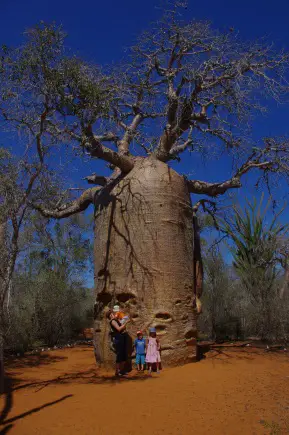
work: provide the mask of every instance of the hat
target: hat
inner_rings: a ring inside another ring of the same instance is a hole
[[[115,305],[113,308],[113,312],[115,313],[120,311],[120,309],[119,305]]]
[[[140,329],[138,332],[137,330],[137,335],[141,335],[142,333],[142,331]]]
[[[156,333],[156,329],[157,328],[153,327],[149,329],[149,332],[152,333]]]

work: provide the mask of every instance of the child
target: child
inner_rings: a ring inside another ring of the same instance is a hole
[[[146,345],[146,341],[143,335],[142,331],[137,331],[137,338],[134,342],[134,346],[136,353],[136,360],[137,370],[140,371],[144,371],[145,357]]]
[[[123,324],[129,319],[129,316],[125,315],[120,309],[119,305],[114,305],[113,310],[113,312],[117,320],[118,319],[122,325]]]
[[[148,364],[149,373],[151,376],[152,366],[152,365],[156,363],[157,373],[159,373],[159,363],[161,362],[160,355],[160,344],[158,339],[156,336],[156,328],[150,328],[149,333],[150,331],[148,342],[147,340],[146,357],[146,361]]]

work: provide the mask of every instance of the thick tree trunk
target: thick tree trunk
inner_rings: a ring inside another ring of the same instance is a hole
[[[109,326],[104,314],[106,308],[118,303],[131,317],[133,321],[129,327],[129,334],[135,339],[137,329],[143,329],[146,335],[149,327],[156,327],[162,348],[162,360],[165,365],[173,365],[194,361],[196,357],[196,288],[200,295],[200,275],[197,283],[193,276],[197,266],[194,262],[194,240],[193,219],[190,196],[184,178],[160,161],[150,158],[140,160],[136,163],[134,169],[109,192],[104,192],[97,200],[95,207],[95,274],[96,292],[95,315],[95,352],[97,361],[108,366],[114,362],[114,354],[110,351]],[[198,255],[198,272],[200,259]]]

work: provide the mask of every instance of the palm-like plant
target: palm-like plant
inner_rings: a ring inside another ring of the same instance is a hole
[[[284,225],[279,222],[279,218],[284,209],[269,220],[266,219],[268,215],[268,208],[270,205],[270,199],[265,207],[263,207],[263,194],[258,204],[255,198],[252,202],[248,202],[243,212],[240,207],[235,207],[231,216],[223,221],[222,226],[224,231],[234,244],[230,247],[233,257],[233,265],[252,302],[260,312],[261,328],[263,336],[270,327],[271,308],[273,300],[275,296],[274,285],[279,272],[279,267],[281,252],[281,242],[288,230],[288,225]]]

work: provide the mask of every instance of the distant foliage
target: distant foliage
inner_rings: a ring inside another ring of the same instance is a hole
[[[82,328],[91,326],[92,320],[93,295],[91,289],[85,288],[84,284],[87,274],[91,269],[91,242],[87,234],[89,219],[85,219],[83,216],[75,217],[64,222],[58,222],[55,226],[51,226],[48,221],[35,215],[33,219],[33,240],[19,262],[13,283],[12,301],[10,311],[10,325],[6,340],[6,348],[17,352],[21,352],[39,345],[45,345],[52,346],[76,337]]]
[[[219,222],[222,230],[230,240],[229,246],[233,259],[232,267],[225,263],[217,244],[213,249],[208,249],[204,252],[205,276],[205,289],[203,297],[204,316],[199,321],[202,330],[214,339],[237,338],[252,336],[263,339],[287,341],[289,337],[289,306],[287,260],[287,240],[288,225],[280,223],[280,216],[283,210],[271,218],[268,212],[270,202],[263,207],[263,196],[258,204],[256,199],[247,203],[244,209],[240,207],[235,207],[231,215],[224,220]]]

